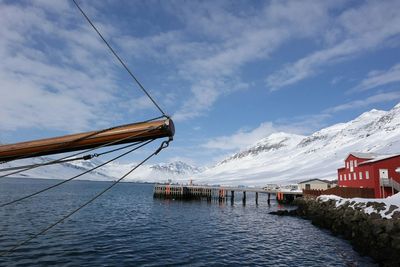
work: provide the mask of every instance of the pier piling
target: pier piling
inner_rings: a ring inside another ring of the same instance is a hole
[[[271,198],[271,194],[276,194],[277,202],[284,201],[287,203],[303,194],[300,192],[278,192],[261,188],[253,188],[231,187],[209,186],[188,185],[168,184],[156,184],[154,187],[154,197],[163,199],[186,200],[205,200],[209,202],[214,201],[223,202],[228,201],[230,191],[230,197],[231,205],[234,205],[235,192],[243,192],[242,201],[243,205],[246,205],[247,191],[255,193],[255,204],[258,205],[259,193],[264,193],[268,194],[267,204],[270,205]]]

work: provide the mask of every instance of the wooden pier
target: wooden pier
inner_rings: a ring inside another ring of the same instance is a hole
[[[270,205],[271,195],[275,197],[278,202],[283,203],[289,203],[298,197],[302,197],[302,192],[294,191],[285,191],[281,192],[277,190],[268,190],[261,188],[235,187],[221,187],[209,186],[187,185],[158,184],[155,184],[153,197],[156,198],[182,200],[197,200],[218,201],[223,202],[230,199],[231,203],[234,203],[235,196],[235,192],[242,192],[242,201],[245,206],[247,199],[247,192],[253,192],[255,196],[255,202],[258,206],[259,196],[260,193],[267,194],[267,201]]]

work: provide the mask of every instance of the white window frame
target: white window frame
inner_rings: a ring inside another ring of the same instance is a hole
[[[346,164],[346,168],[349,169],[349,162],[347,160]]]
[[[344,181],[348,180],[347,179],[346,174],[344,174]]]
[[[339,180],[342,181],[342,174],[339,175]]]
[[[365,172],[366,176],[365,174],[367,180],[368,178],[369,180],[369,171],[368,170]]]
[[[359,173],[359,179],[362,180],[363,178],[363,174],[361,170]]]
[[[357,164],[357,160],[354,160],[354,167],[355,167],[359,166]]]

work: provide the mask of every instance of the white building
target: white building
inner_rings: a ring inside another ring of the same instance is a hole
[[[325,190],[335,186],[337,185],[334,184],[330,181],[318,179],[311,179],[309,180],[303,181],[298,184],[299,190]]]

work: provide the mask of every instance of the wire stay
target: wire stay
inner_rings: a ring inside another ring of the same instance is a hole
[[[124,156],[154,141],[154,139],[147,141],[140,145],[121,154],[109,160],[94,167],[79,174],[69,178],[61,181],[55,184],[25,196],[2,204],[0,204],[0,208],[25,200],[32,197],[40,194],[54,188],[73,180],[97,169],[107,164]]]
[[[42,164],[34,164],[31,166],[21,169],[23,170],[18,170],[13,172],[2,175],[0,175],[0,179],[16,174],[26,171],[34,169],[39,167],[53,164],[57,164],[60,161],[73,157],[86,153],[90,152],[94,150],[98,149],[118,143],[129,139],[135,137],[139,135],[139,133],[136,133],[129,136],[100,145],[99,146],[75,153],[71,155],[68,155],[59,159],[47,162],[49,164],[40,165]],[[150,132],[157,129],[158,128],[151,127],[145,132]]]
[[[168,118],[166,114],[152,97],[131,71],[120,57],[115,51],[105,38],[103,36],[97,28],[86,14],[78,4],[75,0],[72,0],[76,6],[88,22],[100,37],[112,53],[117,59],[125,69],[138,85],[140,88],[147,96],[164,116]]]
[[[31,164],[19,166],[12,167],[0,169],[0,172],[12,171],[17,170],[40,167],[45,166],[67,163],[75,161],[90,160],[97,157],[120,150],[133,146],[141,142],[136,142],[125,146],[110,150],[100,153],[88,154],[80,157],[76,157],[68,159],[60,159],[48,162],[39,163],[35,164]],[[84,153],[79,153],[82,154]],[[73,156],[68,156],[71,157]]]
[[[70,144],[88,139],[89,138],[108,131],[112,131],[113,130],[121,127],[130,126],[138,124],[150,122],[161,118],[165,117],[164,114],[163,116],[159,116],[154,118],[143,121],[116,126],[105,129],[99,130],[91,133],[87,135],[76,139],[71,141],[65,142],[60,143],[61,146],[67,146]],[[130,137],[124,138],[118,141],[111,141],[111,142],[104,145],[86,150],[82,152],[78,152],[75,154],[67,156],[61,159],[64,159],[82,154],[102,147],[111,145],[124,140],[134,137],[133,135],[132,137]],[[0,165],[21,159],[27,158],[26,157],[26,155],[10,160],[0,161]],[[30,158],[31,157],[35,156],[38,152],[28,154]],[[4,176],[0,176],[1,179]]]
[[[59,224],[63,222],[70,217],[88,205],[108,191],[125,178],[143,164],[151,158],[159,153],[160,151],[168,146],[171,139],[167,141],[163,141],[158,149],[148,156],[133,168],[126,173],[103,190],[83,204],[60,219],[54,223],[45,228],[41,231],[37,233],[23,241],[17,244],[8,250],[4,251],[5,252],[0,253],[0,256],[4,256],[13,252],[20,247],[26,244],[32,240],[45,233]]]
[[[76,160],[84,160],[114,152],[120,150],[130,148],[129,150],[122,153],[117,156],[81,173],[35,192],[13,200],[6,203],[0,204],[0,207],[5,207],[30,198],[57,187],[82,176],[133,152],[153,142],[158,137],[150,136],[146,141],[139,138],[132,144],[110,150],[97,154],[91,154],[75,158],[73,158],[78,156],[100,148],[114,144],[118,144],[124,140],[128,140],[133,137],[143,133],[136,133],[136,134],[82,151],[54,160],[38,164],[34,164],[7,168],[0,171],[6,171],[15,170],[17,171],[0,176],[2,178],[36,168],[43,166],[68,162]],[[14,245],[10,248],[0,252],[0,257],[5,256],[14,252],[19,248],[24,245],[44,234],[59,224],[63,222],[88,205],[104,194],[116,185],[142,165],[165,148],[167,148],[172,140],[173,132],[167,141],[163,141],[157,149],[119,178],[85,202],[65,215],[61,218],[40,231],[31,235],[24,240]],[[91,26],[97,33],[108,48],[144,93],[162,114],[159,118],[164,117],[170,119],[158,104],[128,67],[125,63],[103,36],[87,15],[78,4],[76,0],[72,0],[76,6]],[[117,128],[116,127],[106,129],[89,133],[74,140],[60,143],[61,148],[82,140],[84,140],[101,133]],[[0,164],[23,158],[25,158],[26,155],[11,160],[0,162]],[[157,127],[149,127],[147,131],[153,131],[161,128]],[[38,156],[40,152],[33,152],[27,156]]]

